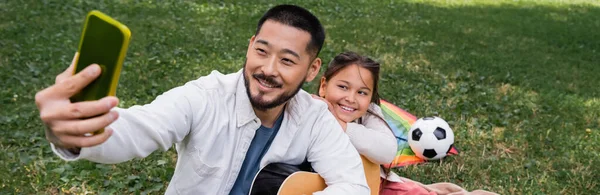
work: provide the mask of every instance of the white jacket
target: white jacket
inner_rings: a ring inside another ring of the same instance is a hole
[[[101,163],[119,163],[135,158],[144,158],[157,149],[167,150],[175,143],[178,154],[178,158],[175,172],[165,194],[228,194],[233,186],[241,167],[247,150],[261,122],[252,109],[244,84],[242,70],[225,76],[215,70],[209,75],[170,90],[159,96],[152,103],[142,106],[134,106],[128,109],[114,108],[119,112],[120,118],[109,126],[115,131],[106,143],[90,148],[83,148],[78,156],[66,151],[52,146],[55,153],[65,160],[85,159]],[[272,144],[260,163],[261,168],[270,163],[279,162],[293,164],[301,164],[306,158],[312,165],[313,169],[323,177],[328,186],[324,191],[314,194],[370,194],[359,154],[349,140],[334,117],[328,110],[326,104],[319,100],[314,99],[306,92],[302,90],[289,101],[286,107],[281,127]]]

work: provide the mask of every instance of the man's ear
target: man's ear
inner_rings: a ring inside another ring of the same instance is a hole
[[[250,40],[248,46],[247,51],[246,58],[248,58],[248,54],[250,53],[252,48],[253,48],[253,44],[255,40],[256,36],[254,35],[253,35]]]
[[[309,67],[307,76],[305,82],[311,82],[318,74],[321,67],[321,59],[317,57],[310,65]]]
[[[326,82],[326,78],[323,76],[320,81],[320,83],[318,93],[319,96],[324,98],[325,94],[325,91],[327,83]]]

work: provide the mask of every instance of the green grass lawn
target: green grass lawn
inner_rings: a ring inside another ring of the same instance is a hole
[[[354,50],[378,59],[383,65],[381,85],[382,96],[419,117],[437,115],[449,121],[456,134],[456,145],[462,154],[441,161],[395,170],[401,175],[424,183],[453,182],[470,190],[483,189],[505,194],[596,194],[600,189],[600,4],[596,1],[570,1],[548,0],[528,1],[456,0],[383,1],[371,0],[333,2],[312,0],[300,3],[321,18],[327,32],[326,44],[320,56],[326,64],[336,54],[345,50]],[[161,1],[157,2],[125,0],[115,1],[46,0],[0,0],[0,102],[0,194],[50,194],[163,193],[173,173],[176,156],[174,149],[164,152],[158,151],[146,158],[116,165],[97,164],[85,161],[65,162],[54,156],[45,140],[42,125],[34,101],[35,92],[52,84],[55,76],[67,67],[76,50],[85,14],[92,9],[98,9],[128,25],[132,32],[132,39],[117,93],[123,107],[147,103],[164,91],[207,74],[214,69],[230,73],[241,68],[248,41],[261,14],[277,2],[229,2]],[[312,82],[304,88],[314,93],[316,85]]]

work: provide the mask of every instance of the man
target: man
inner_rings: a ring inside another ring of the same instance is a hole
[[[208,75],[166,92],[149,104],[125,109],[115,107],[118,101],[117,97],[107,97],[97,101],[71,103],[68,99],[96,78],[101,70],[96,64],[72,76],[72,66],[58,76],[54,85],[36,93],[36,103],[40,111],[40,116],[47,127],[46,134],[54,152],[65,160],[85,159],[101,163],[119,163],[136,157],[143,158],[158,149],[166,150],[175,143],[178,155],[175,173],[165,193],[170,194],[248,194],[252,180],[259,169],[270,163],[279,162],[291,164],[299,164],[307,160],[326,181],[328,188],[316,194],[369,194],[366,183],[360,157],[325,104],[313,98],[301,89],[302,83],[313,81],[321,66],[321,60],[317,57],[325,38],[324,30],[318,19],[308,11],[296,6],[282,5],[271,8],[259,21],[256,32],[249,41],[244,68],[236,73],[224,75],[215,71]],[[105,127],[104,133],[92,136],[85,135]]]

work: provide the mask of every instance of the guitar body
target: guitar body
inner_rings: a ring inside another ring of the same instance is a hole
[[[309,195],[315,192],[324,190],[327,186],[323,178],[317,173],[300,171],[292,174],[284,181],[279,190],[278,195],[302,195],[307,194]]]
[[[300,165],[292,165],[280,163],[273,163],[275,164],[270,164],[260,170],[254,180],[253,185],[250,190],[250,195],[297,195],[312,194],[312,193],[324,190],[327,186],[323,178],[312,170],[307,163]],[[371,190],[371,195],[378,195],[380,185],[380,168],[378,164],[373,163],[361,155],[368,184]]]
[[[361,155],[361,157],[363,164],[367,181],[367,183],[371,191],[371,195],[378,195],[380,190],[380,185],[381,181],[380,176],[381,178],[380,171],[380,165],[374,163],[370,161],[365,157]]]

